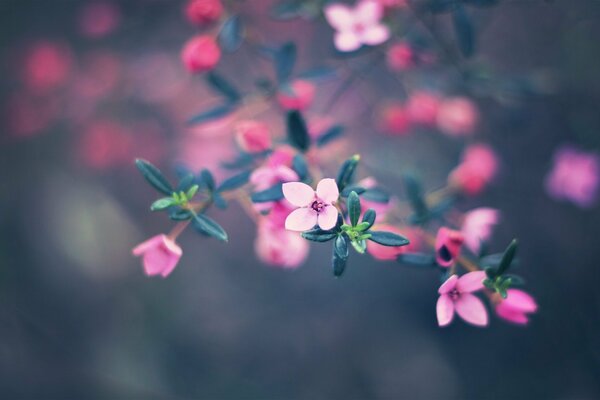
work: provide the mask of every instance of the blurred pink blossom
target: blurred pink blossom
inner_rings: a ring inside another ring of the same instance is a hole
[[[307,109],[312,103],[315,95],[316,89],[315,85],[311,82],[304,80],[295,80],[286,88],[278,92],[277,99],[279,104],[283,109],[290,110],[298,110],[302,111]]]
[[[410,240],[410,244],[405,246],[387,246],[381,245],[372,241],[367,241],[367,252],[376,259],[381,260],[395,260],[401,254],[409,252],[417,252],[421,247],[420,236],[417,230],[413,228],[406,228],[400,229],[392,225],[382,224],[378,224],[373,226],[372,230],[377,231],[377,230],[386,231],[398,234],[408,238]]]
[[[394,44],[387,49],[386,56],[386,61],[388,66],[390,70],[400,72],[405,71],[413,67],[415,63],[415,55],[413,50],[409,43],[404,42]]]
[[[148,276],[160,275],[164,278],[170,274],[176,266],[182,254],[182,249],[177,245],[175,241],[163,234],[160,234],[153,237],[135,247],[132,251],[133,255],[142,257],[142,261],[145,272]]]
[[[595,153],[581,151],[569,146],[563,146],[557,150],[554,156],[554,164],[552,169],[546,177],[545,182],[546,191],[551,197],[561,200],[568,200],[574,203],[580,207],[586,208],[594,205],[597,199],[600,180],[600,157]]]
[[[475,254],[479,254],[481,246],[481,244],[489,240],[492,234],[492,229],[499,221],[500,217],[500,213],[497,209],[481,207],[471,210],[465,214],[461,230],[464,237],[464,244]]]
[[[389,39],[390,32],[387,26],[380,22],[383,15],[383,7],[379,2],[372,0],[361,0],[352,8],[346,5],[339,3],[328,4],[324,9],[325,16],[328,22],[336,31],[334,38],[335,47],[342,52],[350,52],[358,49],[363,45],[378,45]]]
[[[188,71],[195,73],[205,72],[213,69],[218,63],[221,57],[221,51],[214,37],[209,35],[197,35],[186,42],[182,50],[181,57],[184,64]]]
[[[272,144],[269,127],[266,123],[250,120],[238,121],[234,127],[236,143],[244,151],[248,153],[257,153],[269,150]]]
[[[482,282],[486,277],[485,271],[477,271],[464,274],[459,278],[456,274],[449,277],[440,287],[438,291],[440,295],[436,307],[437,318],[439,326],[446,326],[452,322],[455,312],[465,321],[476,326],[486,326],[488,323],[488,313],[482,301],[471,293],[480,290],[484,287]]]
[[[380,223],[386,219],[386,214],[390,209],[393,203],[394,199],[390,199],[390,201],[386,203],[371,201],[365,198],[361,198],[361,212],[364,213],[369,209],[373,209],[376,213],[376,222]],[[358,182],[358,186],[368,189],[377,187],[378,183],[373,177],[367,177]]]
[[[498,160],[495,152],[490,146],[483,144],[475,144],[467,147],[464,151],[462,157],[462,162],[449,174],[448,181],[450,185],[469,195],[474,195],[478,194],[493,180],[497,173],[498,167]]]
[[[65,44],[47,40],[43,40],[33,44],[27,51],[22,68],[23,80],[27,88],[35,92],[46,92],[57,88],[64,85],[68,79],[73,66],[73,57],[70,50]]]
[[[255,250],[260,260],[270,265],[290,269],[296,268],[302,264],[308,255],[309,251],[309,245],[307,241],[301,237],[299,233],[286,230],[270,222],[267,217],[261,217],[266,219],[259,221],[257,235],[255,242]]]
[[[80,12],[78,22],[79,28],[83,35],[92,38],[100,38],[108,35],[118,28],[121,21],[121,14],[117,5],[111,2],[103,1],[98,1],[85,4]]]
[[[338,209],[333,205],[337,200],[339,196],[339,192],[335,179],[327,178],[322,180],[318,183],[316,191],[306,184],[301,182],[292,182],[284,183],[282,188],[285,198],[292,204],[298,208],[289,214],[285,222],[286,229],[294,231],[306,231],[318,224],[322,230],[327,230],[331,229],[335,226],[338,215]]]
[[[498,316],[515,324],[526,325],[529,321],[528,314],[536,312],[538,307],[533,297],[521,290],[517,289],[508,289],[506,299],[502,299],[496,306],[495,310]]]
[[[479,114],[478,110],[471,100],[465,97],[454,97],[443,100],[440,105],[437,117],[437,125],[440,130],[450,136],[464,136],[472,134],[474,131],[479,119]]]
[[[89,123],[83,127],[77,146],[77,154],[80,160],[87,166],[98,169],[105,169],[120,164],[128,164],[133,157],[133,138],[131,133],[128,128],[116,121],[110,120],[97,120]]]
[[[114,53],[106,51],[100,51],[87,54],[82,58],[82,65],[74,80],[74,89],[77,95],[84,98],[96,100],[101,99],[107,96],[118,87],[119,80],[121,79],[123,67],[122,62],[118,55]]]
[[[189,0],[185,8],[185,13],[186,17],[191,23],[202,27],[218,20],[223,13],[223,6],[220,0]]]
[[[442,227],[437,232],[435,244],[436,262],[443,267],[450,267],[455,261],[459,254],[464,241],[463,234],[459,231],[448,229],[450,228]]]
[[[382,106],[378,114],[378,123],[379,129],[385,133],[392,135],[404,135],[409,133],[411,125],[407,111],[403,104],[396,102],[391,102]]]
[[[427,126],[432,126],[435,124],[441,101],[440,97],[435,93],[423,90],[418,90],[411,94],[406,104],[406,110],[410,122]]]

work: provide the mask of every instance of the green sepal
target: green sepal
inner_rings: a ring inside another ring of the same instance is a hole
[[[366,250],[366,241],[362,239],[358,240],[355,240],[351,242],[352,245],[355,250],[356,251],[360,254],[364,254]]]
[[[199,185],[195,184],[189,188],[185,195],[188,201],[192,199],[195,196],[199,189]]]
[[[509,269],[512,262],[516,253],[518,245],[518,241],[515,239],[513,239],[505,251],[496,272],[497,275],[501,275],[505,273]]]

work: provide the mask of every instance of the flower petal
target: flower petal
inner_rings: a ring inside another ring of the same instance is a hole
[[[334,44],[337,50],[341,52],[349,52],[354,51],[360,48],[362,44],[358,35],[357,35],[352,31],[344,31],[342,32],[337,32],[334,36]]]
[[[283,184],[282,189],[283,193],[285,197],[289,202],[295,206],[300,207],[305,207],[311,204],[315,197],[315,193],[313,189],[305,183],[299,182],[289,182]]]
[[[445,294],[453,290],[456,286],[456,284],[458,280],[458,276],[456,275],[452,275],[439,287],[438,292],[440,294]]]
[[[328,22],[334,29],[339,30],[347,30],[353,25],[354,21],[354,16],[352,10],[347,6],[339,3],[335,3],[325,7],[324,10],[325,17]]]
[[[502,303],[498,304],[495,310],[498,316],[510,322],[521,325],[527,325],[529,321],[527,314],[519,310],[517,310],[509,306],[504,306],[502,301]]]
[[[478,326],[486,326],[488,323],[488,316],[487,311],[482,301],[474,295],[469,293],[463,293],[454,303],[456,311],[463,320],[471,324]]]
[[[318,223],[319,227],[323,230],[329,230],[333,228],[336,224],[338,215],[338,210],[333,206],[329,205],[324,207],[321,211],[318,216]]]
[[[513,308],[525,312],[533,312],[537,311],[537,304],[532,296],[525,292],[521,290],[517,289],[509,289],[507,292],[507,298],[500,303]]]
[[[373,46],[381,44],[388,40],[390,36],[390,32],[387,26],[381,24],[377,24],[377,25],[370,27],[363,32],[360,36],[360,40],[365,44]]]
[[[289,214],[285,221],[285,229],[293,231],[305,231],[310,229],[314,227],[317,223],[317,212],[309,208],[300,208],[295,210]]]
[[[131,250],[134,256],[139,256],[148,250],[157,246],[165,241],[167,235],[161,234],[153,237],[139,244]]]
[[[449,324],[453,320],[454,314],[454,309],[455,307],[453,302],[449,295],[442,294],[438,299],[436,306],[436,311],[438,323],[439,326],[445,326]]]
[[[338,200],[339,194],[339,190],[335,180],[330,178],[325,178],[327,179],[323,179],[318,183],[316,191],[317,197],[326,203],[330,204]]]
[[[355,7],[353,12],[355,21],[355,23],[358,23],[369,26],[377,24],[383,16],[383,8],[381,4],[377,1],[373,0],[361,0]]]
[[[457,290],[461,293],[467,293],[476,291],[484,288],[483,281],[487,276],[485,271],[475,271],[464,274],[460,277],[457,282],[456,286]]]

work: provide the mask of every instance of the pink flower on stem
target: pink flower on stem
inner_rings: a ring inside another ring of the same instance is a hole
[[[458,256],[460,252],[464,239],[463,235],[461,232],[444,227],[441,227],[438,231],[436,238],[435,244],[436,262],[443,267],[450,267]]]
[[[288,215],[285,222],[285,228],[294,231],[305,231],[310,229],[317,225],[323,230],[330,230],[336,225],[338,214],[337,208],[333,205],[337,200],[339,196],[339,190],[334,179],[326,178],[319,182],[315,191],[307,184],[299,182],[291,182],[283,184],[283,193],[286,199],[292,204],[298,208]]]
[[[240,148],[247,153],[258,153],[267,150],[271,147],[271,138],[268,125],[262,122],[248,120],[248,121],[239,121],[234,128],[236,141]]]
[[[439,326],[446,326],[452,322],[455,312],[465,321],[476,326],[486,326],[488,323],[488,313],[482,301],[472,293],[483,288],[483,281],[486,277],[485,271],[476,271],[467,273],[460,277],[453,275],[446,280],[440,287],[438,291],[440,295],[436,306],[437,318]]]
[[[390,36],[390,32],[387,26],[381,23],[381,19],[383,15],[383,6],[375,0],[361,0],[352,8],[343,4],[335,3],[326,6],[324,10],[325,16],[328,22],[336,31],[334,38],[334,42],[336,49],[342,52],[348,52],[357,50],[363,45],[378,45],[386,41]]]
[[[135,247],[131,252],[136,256],[141,256],[145,272],[149,276],[160,275],[164,278],[168,276],[173,270],[177,264],[182,254],[182,249],[176,244],[174,240],[162,234],[153,237]]]
[[[279,105],[286,110],[297,110],[301,111],[307,109],[313,102],[316,90],[315,85],[311,82],[304,80],[295,80],[290,84],[278,93],[277,98]]]
[[[69,48],[64,44],[57,42],[43,40],[34,44],[27,51],[21,70],[24,82],[27,87],[37,93],[43,93],[58,88],[67,82],[73,69],[73,57]]]
[[[464,244],[475,254],[479,254],[481,248],[481,244],[489,240],[491,236],[493,226],[499,222],[500,214],[498,210],[491,208],[482,207],[471,210],[465,214],[461,230],[464,237]]]
[[[496,174],[498,169],[498,160],[496,155],[492,148],[484,144],[475,144],[466,148],[463,154],[461,164],[456,167],[449,175],[448,180],[451,185],[469,195],[474,195],[478,194],[492,181]]]
[[[379,120],[378,122],[381,130],[387,134],[400,136],[409,133],[409,132],[411,126],[409,116],[404,105],[397,102],[392,102],[383,106],[379,113]]]
[[[496,306],[495,310],[498,316],[506,320],[516,324],[525,325],[529,322],[528,314],[536,312],[538,307],[532,296],[522,290],[516,289],[508,289],[506,299],[502,299]]]
[[[597,198],[600,181],[600,158],[597,154],[580,151],[568,146],[564,146],[555,153],[553,168],[547,176],[545,182],[546,190],[550,196],[556,199],[563,199],[571,201],[580,207],[586,208],[592,206],[595,202]]]
[[[193,73],[205,72],[213,69],[219,62],[221,55],[221,51],[214,37],[207,35],[199,35],[190,39],[184,46],[181,55],[182,60],[186,68]]]
[[[450,136],[466,136],[472,134],[479,120],[479,114],[478,110],[471,100],[465,97],[453,97],[445,100],[441,103],[437,117],[437,125],[440,130]]]

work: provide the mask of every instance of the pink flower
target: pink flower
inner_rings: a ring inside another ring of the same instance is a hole
[[[440,287],[438,291],[440,295],[436,306],[437,318],[439,326],[446,326],[452,322],[455,311],[464,321],[477,326],[486,326],[488,323],[488,314],[483,302],[471,293],[484,288],[483,281],[486,277],[485,271],[476,271],[467,273],[460,277],[453,275],[446,280]]]
[[[475,254],[479,254],[481,246],[481,244],[489,240],[491,236],[493,226],[499,222],[500,214],[498,210],[491,208],[477,208],[470,211],[465,214],[461,230],[464,237],[464,244]]]
[[[118,121],[106,120],[91,121],[87,126],[84,127],[77,143],[77,148],[79,159],[87,166],[98,169],[105,169],[120,164],[128,164],[133,156],[133,137],[129,129]]]
[[[44,92],[55,89],[65,84],[69,77],[73,64],[73,60],[71,52],[68,47],[60,43],[49,41],[41,41],[34,44],[27,52],[22,70],[24,83],[30,89],[36,92]]]
[[[381,130],[386,133],[392,135],[404,135],[408,133],[410,128],[410,122],[405,106],[397,102],[393,102],[383,106],[383,107],[379,113],[379,120],[378,122]]]
[[[318,183],[316,191],[306,184],[299,182],[291,182],[283,184],[283,193],[285,197],[290,203],[299,208],[290,213],[285,222],[285,228],[294,231],[306,231],[318,224],[322,230],[331,230],[336,224],[338,213],[337,208],[333,205],[337,200],[339,196],[339,191],[335,179],[327,178],[322,180]]]
[[[182,254],[182,250],[174,241],[163,234],[161,234],[151,238],[135,247],[132,251],[135,256],[142,256],[142,260],[145,272],[148,276],[161,275],[163,278],[168,276],[173,270],[177,264]]]
[[[219,19],[223,12],[223,6],[220,0],[189,0],[185,9],[186,18],[192,23],[199,26],[205,26]]]
[[[477,109],[470,99],[463,97],[453,97],[445,100],[441,103],[437,117],[437,127],[443,132],[451,136],[463,136],[472,134],[479,120],[479,114]]]
[[[299,110],[301,111],[307,109],[312,104],[315,94],[316,89],[314,83],[304,80],[295,80],[284,89],[279,91],[277,97],[278,103],[283,109],[290,110]]]
[[[370,255],[376,259],[381,260],[396,260],[400,254],[413,252],[417,251],[420,246],[419,235],[415,229],[409,228],[400,229],[392,225],[378,224],[371,229],[375,231],[379,230],[386,231],[398,234],[408,238],[410,240],[410,244],[406,246],[385,246],[371,241],[367,241],[367,250]]]
[[[432,126],[435,124],[440,104],[440,100],[439,96],[431,92],[420,90],[422,91],[415,91],[410,97],[406,105],[406,111],[409,119],[412,123],[425,125],[428,126]]]
[[[581,151],[568,146],[564,146],[555,153],[553,168],[547,176],[545,182],[546,190],[550,196],[556,199],[561,199],[568,200],[583,208],[589,207],[593,205],[597,198],[600,181],[600,158],[597,154]]]
[[[239,121],[234,128],[236,142],[243,151],[250,153],[258,153],[267,150],[271,147],[271,138],[268,125],[262,122],[248,120],[248,121]]]
[[[334,38],[335,47],[342,52],[350,52],[358,49],[363,45],[378,45],[388,40],[390,33],[388,28],[380,21],[383,15],[383,8],[381,4],[376,1],[370,0],[361,0],[352,8],[340,3],[334,3],[327,6],[324,9],[325,16],[328,22],[336,31]]]
[[[119,9],[114,3],[98,1],[86,4],[81,11],[78,20],[80,31],[86,36],[92,38],[101,38],[113,32],[119,25],[121,18]]]
[[[449,184],[461,190],[468,195],[474,195],[478,194],[490,183],[497,173],[498,167],[498,160],[496,155],[492,148],[483,144],[475,144],[466,148],[462,157],[462,163],[451,172],[448,178]]]
[[[441,227],[438,231],[435,242],[436,262],[441,266],[446,267],[450,267],[458,256],[464,240],[463,234],[461,232],[444,227]]]
[[[214,38],[209,35],[199,35],[192,38],[185,44],[181,54],[182,60],[186,68],[192,73],[205,72],[214,68],[220,60],[221,55],[221,51]]]
[[[496,306],[495,310],[498,316],[515,324],[526,325],[529,321],[528,314],[536,312],[538,307],[532,296],[522,290],[516,289],[507,289],[507,298],[500,301]]]
[[[296,172],[290,168],[284,165],[269,165],[267,162],[267,165],[260,167],[253,171],[250,177],[250,182],[253,184],[256,191],[262,191],[270,188],[276,184],[281,183],[297,181],[299,178]],[[270,202],[254,203],[253,206],[259,212],[265,212],[271,209],[271,210],[279,203],[284,201],[279,202]],[[285,215],[289,215],[289,210]]]
[[[392,45],[387,51],[386,54],[386,58],[387,64],[390,70],[400,72],[405,71],[413,67],[415,63],[415,54],[409,43],[403,42]]]
[[[258,234],[255,243],[255,250],[259,258],[264,262],[270,265],[290,269],[300,266],[305,260],[308,255],[309,249],[309,244],[296,232],[286,230],[271,221],[271,214],[263,221],[258,224]]]

